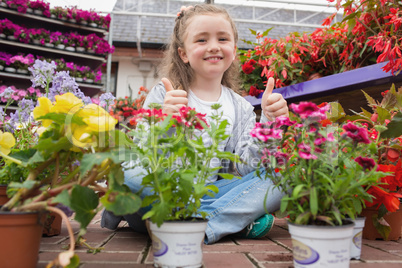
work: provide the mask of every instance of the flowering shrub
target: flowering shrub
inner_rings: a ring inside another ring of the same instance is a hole
[[[299,104],[290,104],[290,118],[280,117],[274,121],[262,124],[257,123],[251,134],[262,153],[261,165],[266,169],[266,173],[259,173],[261,177],[271,180],[286,193],[281,202],[280,211],[288,215],[290,222],[298,224],[335,225],[341,225],[345,217],[355,218],[361,211],[365,204],[365,200],[371,201],[371,196],[366,190],[371,186],[376,184],[378,179],[386,173],[377,171],[376,160],[376,145],[369,140],[367,129],[357,124],[350,123],[339,125],[332,124],[327,118],[328,104],[321,106],[306,101]],[[271,167],[276,167],[276,173],[272,173]]]
[[[383,99],[379,102],[370,97],[368,94],[364,93],[368,103],[372,110],[372,112],[362,109],[363,111],[353,116],[346,116],[342,108],[338,103],[336,109],[340,113],[330,119],[335,122],[340,122],[348,120],[358,121],[368,130],[370,140],[377,146],[377,158],[378,170],[389,173],[385,176],[381,177],[379,185],[370,187],[367,191],[373,197],[372,201],[366,201],[367,207],[374,207],[378,208],[378,217],[372,220],[378,231],[386,241],[391,230],[383,217],[385,214],[394,212],[400,208],[400,198],[402,198],[402,130],[400,126],[402,121],[402,88],[396,90],[394,84],[390,89],[382,93]]]
[[[254,49],[246,51],[240,51],[240,56],[242,73],[243,89],[248,93],[255,94],[264,89],[268,77],[275,77],[277,88],[306,81],[308,81],[310,76],[317,73],[323,76],[334,74],[385,61],[390,61],[382,68],[386,72],[390,71],[394,74],[402,69],[402,63],[399,42],[402,35],[401,21],[402,17],[402,12],[398,3],[390,0],[352,0],[341,6],[341,1],[336,1],[337,9],[344,9],[344,21],[329,26],[336,14],[331,15],[322,22],[326,28],[319,28],[309,34],[305,33],[290,33],[285,37],[277,39],[267,38],[270,29],[262,33],[252,32],[258,38],[256,43],[248,42],[254,45]]]
[[[130,95],[130,97],[126,96],[125,98],[120,98],[115,100],[113,105],[110,108],[110,114],[121,123],[125,124],[134,129],[135,125],[133,125],[136,121],[130,120],[132,116],[136,115],[137,111],[141,109],[146,97],[148,90],[144,87],[140,87],[137,97],[133,99]]]

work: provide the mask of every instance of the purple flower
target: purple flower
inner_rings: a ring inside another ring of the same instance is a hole
[[[6,87],[8,88],[5,88],[3,92],[0,93],[0,98],[9,99],[12,97],[13,93],[15,93],[15,91],[10,87]]]
[[[346,132],[346,135],[356,142],[357,143],[362,142],[360,143],[369,144],[370,142],[368,132],[366,128],[360,127],[357,126],[350,122],[343,126],[343,128]]]
[[[43,88],[46,88],[53,79],[53,75],[54,75],[56,69],[56,65],[54,61],[52,61],[49,63],[43,60],[43,61],[37,59],[34,64],[33,66],[28,68],[31,72],[33,76],[31,80],[32,84],[33,83],[32,87],[37,87],[39,86]]]
[[[110,105],[114,104],[115,97],[114,97],[112,93],[108,92],[103,94],[102,94],[99,99],[99,105],[107,111],[109,110]]]

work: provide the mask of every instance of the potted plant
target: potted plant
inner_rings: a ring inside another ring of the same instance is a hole
[[[8,186],[9,201],[0,208],[0,236],[11,243],[1,245],[0,254],[4,267],[36,267],[39,247],[39,241],[42,231],[43,213],[48,211],[57,213],[65,220],[70,237],[70,248],[61,254],[51,263],[54,265],[78,267],[79,263],[78,256],[74,254],[75,238],[66,215],[58,206],[62,205],[69,208],[75,212],[75,218],[80,224],[81,228],[78,239],[85,234],[86,227],[99,210],[99,196],[96,192],[106,192],[108,198],[101,197],[101,204],[118,216],[136,212],[141,203],[140,198],[123,186],[121,162],[125,160],[124,146],[129,142],[124,133],[115,129],[116,120],[109,115],[104,109],[95,104],[84,104],[85,99],[76,88],[71,88],[71,80],[65,72],[55,73],[55,64],[37,60],[31,69],[35,86],[40,84],[45,87],[46,95],[38,99],[38,104],[33,110],[33,119],[41,125],[37,130],[38,135],[33,146],[12,151],[18,137],[10,132],[0,132],[0,154],[5,166],[17,165],[28,173],[18,182],[12,182]],[[19,221],[14,218],[20,216],[24,218],[28,217],[34,230],[33,234],[20,230]],[[61,75],[72,92],[63,93],[64,87],[56,88]],[[98,184],[99,181],[108,181],[108,188]],[[23,233],[23,241],[11,236]],[[13,217],[7,222],[2,221],[7,217]],[[11,241],[15,241],[18,245],[12,246]],[[120,206],[122,201],[128,206]],[[30,263],[20,263],[29,259]]]
[[[363,210],[362,215],[366,216],[366,227],[363,231],[363,238],[370,239],[398,240],[401,236],[402,216],[401,200],[402,196],[402,137],[402,130],[400,127],[400,123],[402,116],[402,88],[396,90],[393,84],[390,89],[382,93],[383,98],[380,102],[374,99],[364,92],[368,105],[373,111],[368,111],[364,109],[359,113],[355,112],[352,116],[347,116],[340,105],[338,108],[340,115],[330,119],[336,122],[342,122],[348,120],[360,121],[367,129],[370,135],[377,147],[377,162],[379,170],[384,172],[388,172],[387,176],[381,177],[379,185],[370,187],[367,191],[374,197],[371,202],[366,202],[367,209]]]
[[[220,166],[212,167],[211,163],[224,159],[236,161],[235,155],[229,152],[222,152],[218,149],[219,143],[229,137],[225,132],[227,121],[222,119],[220,114],[216,112],[208,127],[204,113],[200,114],[190,107],[182,107],[178,115],[169,115],[163,114],[162,109],[141,109],[132,111],[131,124],[136,126],[135,130],[129,130],[128,135],[133,137],[134,142],[131,148],[134,163],[126,168],[135,168],[136,172],[140,169],[144,176],[141,183],[140,195],[143,199],[142,205],[146,211],[142,218],[149,221],[149,227],[153,243],[154,265],[160,267],[200,267],[202,263],[202,247],[207,221],[203,219],[207,216],[205,212],[199,211],[202,197],[206,195],[212,196],[218,191],[215,186],[206,184],[210,176],[218,172]],[[211,138],[211,144],[204,147],[205,134]],[[223,178],[232,178],[234,175],[220,174]],[[204,139],[199,133],[204,133]]]
[[[350,252],[349,248],[353,230],[353,223],[345,219],[354,219],[361,211],[365,204],[365,200],[371,201],[371,197],[367,190],[370,186],[375,185],[384,172],[377,171],[375,162],[376,152],[375,144],[369,139],[367,130],[363,127],[349,122],[339,126],[331,124],[327,117],[330,105],[318,106],[314,103],[302,102],[298,104],[290,104],[291,118],[278,118],[273,122],[262,124],[257,123],[251,133],[263,154],[260,165],[267,171],[263,177],[262,172],[258,172],[262,178],[271,180],[287,194],[281,199],[280,214],[288,216],[289,231],[292,237],[294,263],[295,267],[304,267],[308,265],[324,267],[349,267]],[[273,172],[271,167],[275,167],[275,172]],[[337,112],[333,109],[331,113]]]
[[[262,32],[250,31],[256,36],[257,42],[247,42],[255,47],[249,50],[239,50],[242,76],[242,88],[246,94],[257,96],[256,90],[266,89],[261,82],[265,83],[268,77],[274,77],[276,81],[276,88],[292,85],[310,80],[313,75],[324,76],[340,73],[362,67],[388,61],[382,69],[386,72],[398,73],[402,68],[401,54],[398,40],[402,37],[402,29],[399,24],[402,13],[398,2],[389,0],[353,0],[345,2],[336,0],[337,10],[344,10],[343,21],[330,25],[337,13],[328,16],[323,22],[324,28],[318,28],[311,33],[303,33],[293,32],[282,38],[269,38],[269,33],[272,28]]]

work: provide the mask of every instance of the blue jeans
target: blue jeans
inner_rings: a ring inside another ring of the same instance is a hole
[[[230,234],[236,233],[244,229],[248,225],[263,215],[267,212],[271,213],[279,209],[280,205],[280,201],[283,195],[282,191],[278,188],[274,188],[272,181],[268,180],[262,180],[252,172],[240,179],[231,179],[233,180],[221,179],[211,183],[218,187],[219,191],[214,197],[207,196],[202,200],[200,210],[208,213],[208,223],[206,231],[205,243],[210,244],[215,243],[223,237]],[[135,193],[141,189],[141,181],[145,173],[139,168],[135,168],[125,171],[125,184]],[[144,223],[141,218],[149,208],[141,208],[136,215],[126,215],[124,217],[132,228],[137,231],[141,231],[146,230]],[[266,205],[267,210],[265,211],[263,202],[268,190]],[[149,190],[145,189],[142,194],[142,196],[149,194]]]

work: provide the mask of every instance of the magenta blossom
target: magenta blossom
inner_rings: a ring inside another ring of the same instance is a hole
[[[318,107],[315,103],[309,102],[301,102],[298,104],[291,103],[289,107],[295,113],[300,115],[300,117],[304,119],[309,118],[318,118],[319,120],[323,120],[327,118],[325,112],[329,110],[329,106],[327,105],[323,107]]]
[[[360,156],[355,159],[355,160],[358,164],[362,166],[364,170],[370,170],[374,168],[376,164],[375,165],[375,161],[371,158],[361,157]]]
[[[298,146],[299,150],[300,148],[299,154],[301,158],[306,159],[316,159],[319,158],[315,155],[311,153],[311,147],[308,145],[304,143],[300,143]]]
[[[368,132],[366,128],[360,127],[357,126],[350,122],[343,126],[343,128],[346,132],[346,135],[352,139],[357,143],[362,142],[360,143],[369,144],[370,142]]]
[[[281,139],[282,137],[282,130],[278,129],[275,129],[270,126],[272,124],[271,122],[267,122],[267,123],[260,124],[262,123],[257,123],[250,133],[252,137],[254,137],[261,141],[265,142],[269,140],[270,139]]]
[[[276,127],[278,128],[284,125],[287,126],[291,126],[297,123],[295,122],[297,121],[292,121],[288,118],[290,117],[284,116],[278,116],[280,117],[276,117],[275,122]]]

